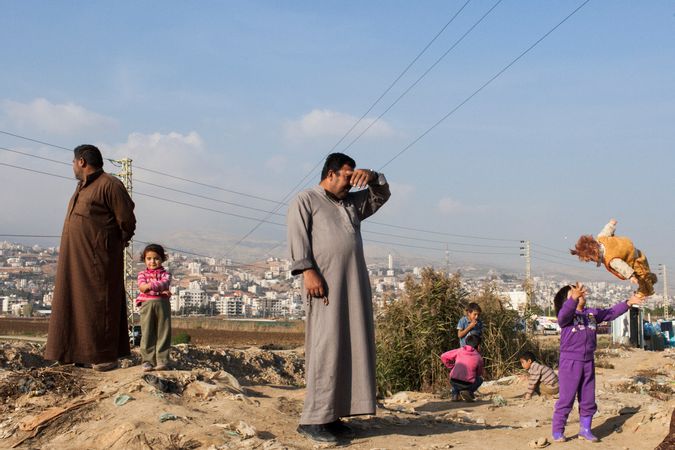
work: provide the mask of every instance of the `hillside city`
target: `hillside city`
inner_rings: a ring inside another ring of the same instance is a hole
[[[179,253],[170,253],[164,267],[173,274],[171,306],[174,315],[208,315],[234,319],[249,318],[272,319],[299,319],[304,316],[301,277],[291,277],[289,259],[271,258],[252,264],[233,264],[231,260],[191,256]],[[10,316],[48,316],[51,310],[58,253],[58,247],[45,247],[6,242],[0,242],[0,314]],[[419,278],[423,267],[411,267],[396,263],[391,255],[386,260],[368,264],[375,311],[400,298],[403,292],[405,281],[408,277]],[[514,309],[522,309],[526,302],[523,274],[490,271],[469,275],[457,266],[453,271],[459,271],[466,292],[475,292],[491,281],[504,296],[505,304]],[[633,287],[628,283],[598,281],[585,283],[593,294],[593,301],[599,306],[608,306],[629,297]],[[541,309],[541,315],[551,316],[552,298],[562,284],[573,282],[557,276],[533,278],[533,303]],[[650,298],[645,306],[652,309],[663,305],[662,296],[657,294]],[[142,264],[137,260],[135,270],[142,270]],[[132,295],[136,295],[134,278]]]

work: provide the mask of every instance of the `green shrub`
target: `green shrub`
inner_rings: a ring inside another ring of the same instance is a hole
[[[180,344],[189,344],[191,341],[191,336],[185,332],[180,332],[172,337],[172,343],[173,345]]]
[[[379,395],[404,390],[437,391],[448,385],[448,372],[440,360],[441,353],[459,347],[456,328],[457,322],[465,313],[465,306],[470,302],[477,302],[482,308],[483,333],[480,351],[485,361],[484,379],[499,378],[520,368],[518,356],[524,350],[534,351],[545,364],[557,355],[553,350],[544,355],[538,345],[531,336],[517,330],[516,324],[521,320],[517,312],[504,307],[504,301],[492,283],[487,283],[478,293],[470,295],[461,285],[461,275],[455,274],[450,276],[428,268],[423,270],[420,281],[415,281],[411,276],[406,280],[404,293],[401,299],[384,307],[376,321],[376,337],[377,359],[376,376]]]

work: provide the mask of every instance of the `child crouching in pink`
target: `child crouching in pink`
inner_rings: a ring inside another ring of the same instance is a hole
[[[479,352],[480,342],[480,338],[475,335],[469,335],[466,339],[466,345],[457,349],[446,352],[441,355],[441,360],[448,369],[451,369],[450,376],[450,381],[452,388],[452,401],[458,401],[460,398],[465,401],[471,402],[475,400],[474,394],[483,382],[481,375],[483,374],[484,362]]]

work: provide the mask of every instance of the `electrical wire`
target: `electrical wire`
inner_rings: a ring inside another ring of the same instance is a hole
[[[499,0],[482,16],[457,40],[419,77],[374,120],[341,151],[345,152],[371,128],[376,123],[387,113],[405,96],[432,70],[460,43],[503,1]]]
[[[448,118],[505,72],[518,61],[569,19],[587,4],[591,0],[586,0],[541,37],[494,75],[440,119],[391,158],[385,164],[381,166],[380,170],[385,168],[423,138],[434,129]]]
[[[400,235],[396,234],[380,232],[369,230],[364,230],[361,232],[368,234],[374,234],[398,238],[411,240],[423,242],[430,242],[437,243],[445,245],[453,245],[474,247],[493,248],[518,249],[515,246],[497,245],[475,244],[471,243],[463,243],[457,242],[428,239],[411,236]]]

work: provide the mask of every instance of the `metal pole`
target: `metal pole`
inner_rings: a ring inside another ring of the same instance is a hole
[[[667,268],[665,264],[659,264],[661,270],[661,274],[663,282],[663,307],[664,311],[663,314],[665,320],[668,316],[669,312],[669,299],[668,295],[667,272]]]
[[[135,277],[134,270],[134,261],[133,238],[129,243],[124,252],[124,282],[127,301],[127,311],[128,323],[132,328],[132,334],[135,323],[134,312]],[[120,179],[131,197],[133,192],[132,175],[132,160],[128,158],[113,161],[111,162],[121,164],[121,172],[115,175]]]
[[[531,277],[531,249],[529,240],[520,240],[521,245],[520,248],[521,251],[520,256],[526,257],[525,258],[526,265],[525,270],[525,277],[524,288],[526,295],[525,316],[525,322],[526,332],[528,327],[527,324],[528,316],[530,312],[531,308],[533,293],[533,283]]]

